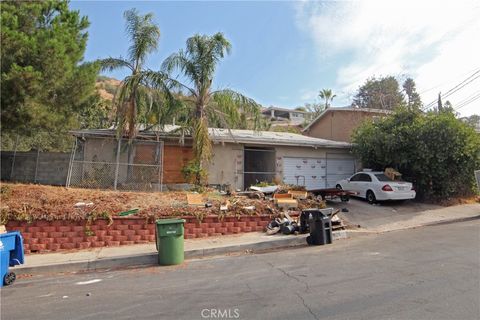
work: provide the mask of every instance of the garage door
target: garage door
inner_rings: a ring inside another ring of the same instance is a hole
[[[326,168],[326,172],[327,180],[326,184],[328,188],[332,188],[336,186],[336,182],[349,177],[355,173],[355,159],[351,158],[338,158],[338,156],[332,155],[327,154]]]
[[[325,188],[326,182],[326,162],[325,158],[310,158],[288,157],[283,157],[283,182],[286,184],[305,186],[307,190],[318,189]]]

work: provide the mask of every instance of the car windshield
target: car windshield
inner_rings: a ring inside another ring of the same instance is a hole
[[[382,173],[383,174],[375,174],[376,178],[380,181],[393,181],[393,180],[386,176],[386,175]]]

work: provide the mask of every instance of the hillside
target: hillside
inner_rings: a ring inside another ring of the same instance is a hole
[[[105,76],[98,76],[96,83],[96,87],[98,92],[102,98],[108,101],[112,101],[114,97],[115,93],[117,89],[120,85],[121,81],[114,78],[110,78]]]

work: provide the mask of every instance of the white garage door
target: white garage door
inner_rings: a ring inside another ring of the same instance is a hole
[[[325,158],[310,158],[288,157],[283,157],[283,182],[286,184],[305,186],[307,190],[309,190],[325,188],[326,182],[326,162]]]
[[[355,159],[351,158],[350,159],[344,158],[335,158],[335,155],[331,155],[327,154],[326,170],[327,182],[327,188],[335,188],[337,180],[341,180],[349,177],[355,173]]]

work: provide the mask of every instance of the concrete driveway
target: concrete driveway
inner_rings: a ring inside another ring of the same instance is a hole
[[[327,207],[332,207],[340,209],[347,208],[350,212],[340,212],[339,217],[352,226],[356,226],[360,225],[361,228],[370,229],[377,229],[384,225],[412,219],[416,216],[420,216],[424,211],[443,208],[442,206],[430,204],[426,204],[413,201],[399,201],[383,202],[373,205],[370,204],[365,200],[357,198],[351,198],[349,202],[332,201],[327,203]]]

